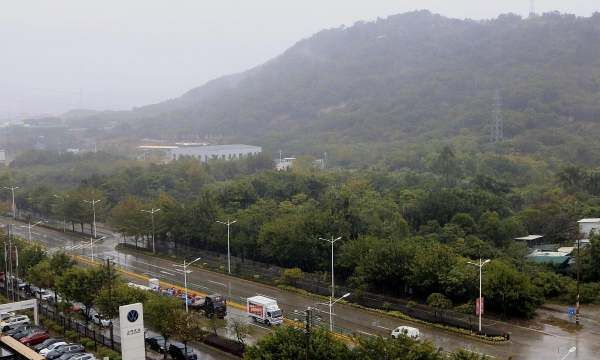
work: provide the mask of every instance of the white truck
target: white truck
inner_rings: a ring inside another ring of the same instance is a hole
[[[276,300],[260,295],[247,298],[247,313],[253,320],[264,324],[268,326],[276,324],[281,324],[283,321],[283,315],[282,311],[279,307]]]

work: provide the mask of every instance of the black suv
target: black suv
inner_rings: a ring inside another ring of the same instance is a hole
[[[163,337],[158,335],[156,336],[151,336],[145,337],[145,342],[148,347],[152,350],[156,351],[160,353],[164,353],[166,350],[165,345],[165,341]]]
[[[175,342],[176,343],[171,343],[169,347],[169,353],[174,360],[197,360],[197,356],[189,346],[188,346],[187,350],[187,354],[185,351],[185,347],[184,344]]]

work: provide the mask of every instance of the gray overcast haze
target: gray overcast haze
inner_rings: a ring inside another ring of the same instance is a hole
[[[529,10],[529,0],[349,0],[314,0],[292,1],[273,0],[235,1],[229,0],[209,1],[108,0],[98,1],[60,0],[44,1],[20,0],[4,2],[0,12],[0,118],[48,113],[56,114],[75,108],[104,109],[127,109],[176,97],[188,90],[216,77],[245,70],[262,63],[280,53],[300,39],[308,37],[322,29],[351,24],[359,20],[370,20],[412,10],[425,9],[450,17],[479,19],[495,17],[499,14],[511,12],[526,15]],[[588,16],[600,8],[598,0],[536,0],[536,12],[558,11]]]

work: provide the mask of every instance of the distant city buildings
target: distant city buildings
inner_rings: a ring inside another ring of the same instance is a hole
[[[262,148],[258,146],[240,144],[218,145],[209,145],[205,143],[177,143],[173,145],[142,145],[137,148],[143,152],[143,159],[153,158],[167,162],[183,158],[193,158],[203,162],[207,162],[211,160],[237,160],[260,154],[262,152]]]

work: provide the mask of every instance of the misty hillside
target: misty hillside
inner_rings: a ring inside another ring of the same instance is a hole
[[[143,136],[175,136],[217,134],[229,139],[263,145],[268,148],[315,154],[326,150],[343,163],[360,158],[365,151],[389,156],[430,144],[453,142],[457,148],[466,151],[492,150],[488,144],[490,122],[497,92],[501,95],[505,141],[493,150],[509,154],[538,154],[592,165],[600,157],[600,13],[586,19],[555,13],[528,19],[509,14],[490,21],[455,20],[420,11],[323,31],[296,44],[276,58],[247,72],[214,80],[173,100],[112,115],[129,121],[123,128]]]

